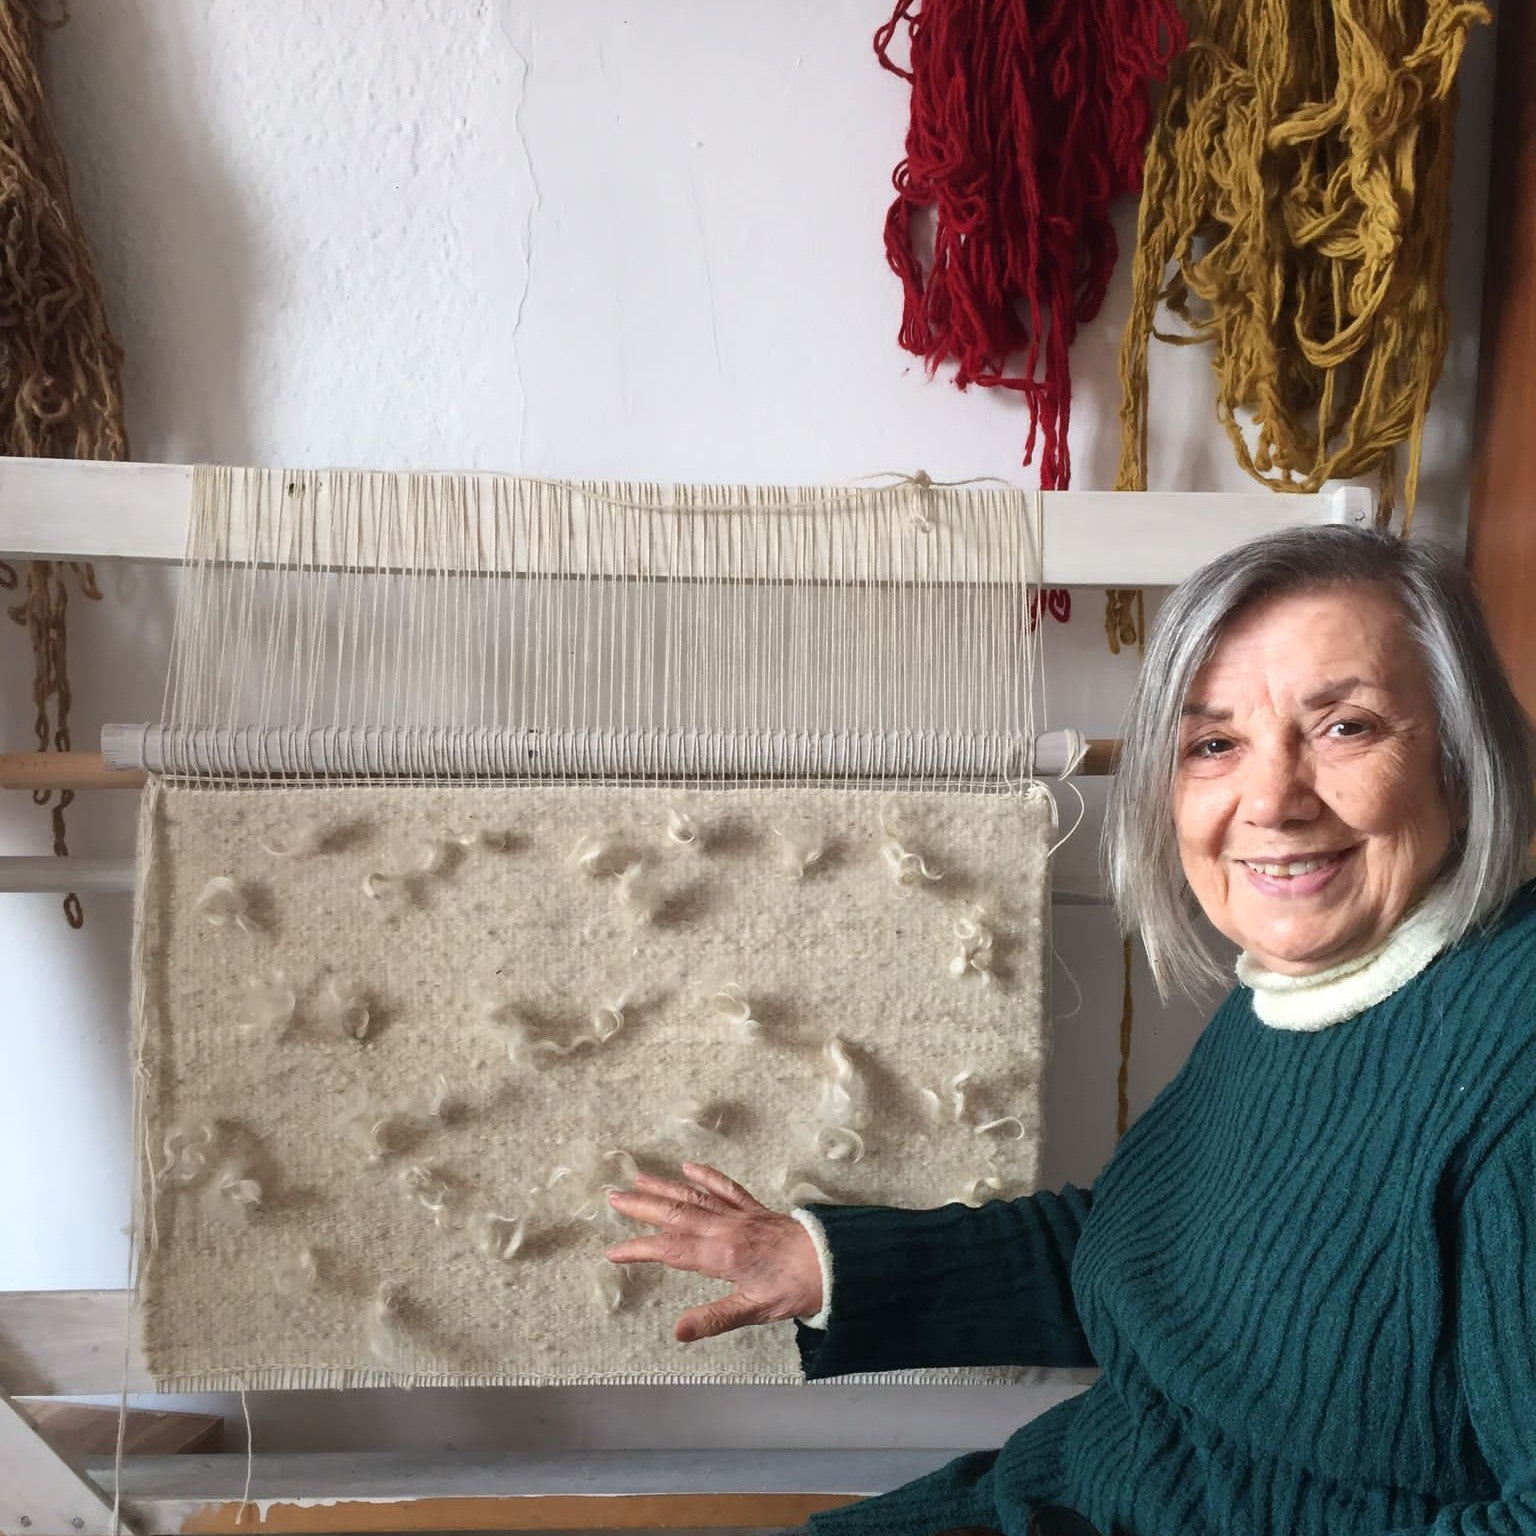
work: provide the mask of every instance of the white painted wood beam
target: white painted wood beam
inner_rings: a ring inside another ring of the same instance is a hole
[[[0,1531],[10,1536],[114,1536],[111,1502],[96,1483],[53,1448],[7,1394],[0,1389]]]
[[[1373,502],[1369,490],[1348,486],[1314,495],[1289,495],[1260,490],[1239,493],[1066,491],[1044,493],[1045,586],[1170,586],[1216,555],[1253,536],[1296,524],[1369,521]],[[115,558],[163,562],[182,560],[194,479],[189,465],[0,458],[0,556],[84,560]]]

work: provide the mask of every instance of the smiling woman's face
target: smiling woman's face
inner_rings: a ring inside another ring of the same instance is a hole
[[[1454,819],[1441,788],[1436,714],[1422,657],[1397,601],[1379,586],[1351,586],[1272,598],[1257,604],[1231,624],[1191,687],[1184,711],[1173,804],[1181,860],[1191,888],[1212,923],[1264,967],[1302,976],[1364,953],[1380,943],[1435,879],[1451,846]]]

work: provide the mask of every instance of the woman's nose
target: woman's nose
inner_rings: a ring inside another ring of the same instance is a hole
[[[1303,754],[1288,746],[1275,745],[1252,751],[1244,768],[1243,795],[1244,815],[1254,825],[1278,827],[1294,821],[1310,821],[1318,815],[1321,806],[1310,767]]]

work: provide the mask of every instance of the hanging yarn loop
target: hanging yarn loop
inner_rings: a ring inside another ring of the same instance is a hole
[[[1408,447],[1401,488],[1406,531],[1416,498],[1423,425],[1449,335],[1444,294],[1457,70],[1469,28],[1490,19],[1479,0],[1335,0],[1190,0],[1190,48],[1173,66],[1147,154],[1131,313],[1122,348],[1122,455],[1117,488],[1145,489],[1148,457],[1148,355],[1150,339],[1212,344],[1219,418],[1245,471],[1277,489],[1313,493],[1331,479],[1375,473],[1381,481],[1380,518],[1388,520],[1399,490],[1396,449]]]
[[[911,83],[910,125],[885,228],[886,257],[905,289],[900,345],[935,369],[953,362],[956,385],[1006,389],[1021,396],[1030,420],[1022,462],[1031,463],[1039,446],[1041,488],[1062,489],[1069,483],[1070,347],[1078,327],[1099,312],[1118,253],[1109,204],[1140,186],[1143,148],[1152,122],[1151,91],[1184,41],[1182,24],[1172,0],[1065,0],[1052,6],[1029,0],[900,0],[873,40],[881,65]],[[910,40],[909,68],[893,55],[902,28]]]
[[[0,451],[7,455],[118,460],[126,456],[120,389],[121,350],[109,330],[102,293],[71,197],[66,163],[49,118],[37,61],[38,33],[68,19],[64,7],[0,0],[0,311]],[[28,631],[34,655],[34,728],[39,750],[70,750],[70,695],[65,628],[70,582],[89,600],[101,597],[90,566],[37,561],[26,569],[22,599],[7,610]],[[66,789],[51,800],[53,852],[67,854],[65,813],[72,795]],[[79,898],[70,893],[63,906],[72,927],[84,922]]]

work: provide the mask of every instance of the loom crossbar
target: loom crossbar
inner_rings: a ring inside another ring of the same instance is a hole
[[[1237,542],[1298,523],[1367,522],[1373,505],[1371,491],[1347,486],[1317,494],[1068,491],[1043,493],[1043,586],[1170,586]],[[193,466],[0,458],[0,554],[16,557],[76,560],[120,559],[172,563],[183,560],[193,492]],[[541,566],[533,549],[522,567],[531,573],[558,574],[570,564]],[[338,563],[353,566],[361,557],[355,549],[331,553]],[[312,551],[314,563],[325,564],[327,552]],[[242,553],[232,542],[230,558]]]

